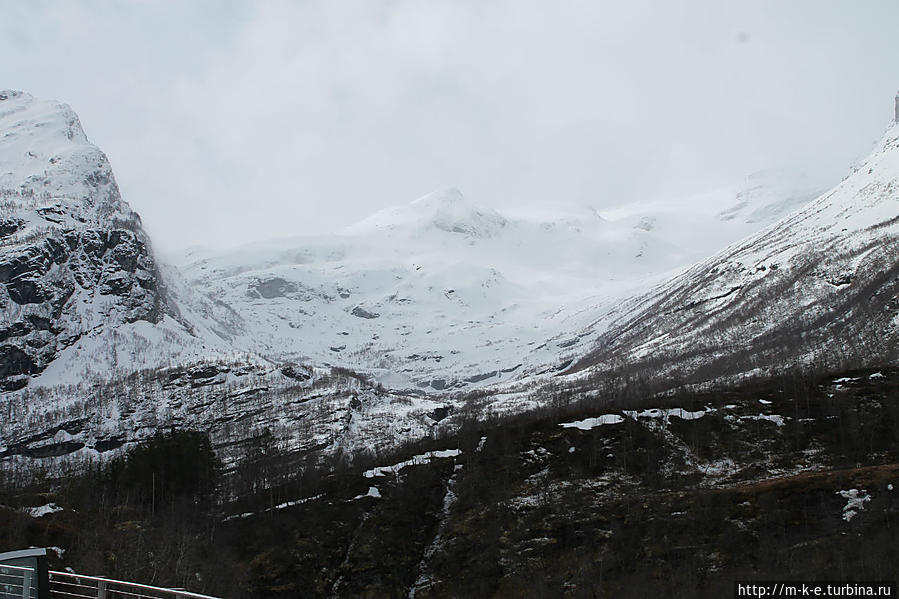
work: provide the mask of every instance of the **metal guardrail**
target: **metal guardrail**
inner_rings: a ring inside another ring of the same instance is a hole
[[[47,578],[47,558],[45,549],[27,549],[22,550],[0,553],[0,599],[48,599],[47,591],[45,590]]]
[[[26,566],[0,565],[0,599],[37,599],[37,589],[35,572],[34,568]]]
[[[212,596],[189,592],[181,589],[172,589],[68,572],[50,571],[47,566],[46,550],[41,548],[0,553],[0,599],[220,599]]]
[[[66,599],[170,599],[218,599],[218,598],[177,589],[171,589],[72,573],[67,572],[49,571],[49,589],[51,598]]]

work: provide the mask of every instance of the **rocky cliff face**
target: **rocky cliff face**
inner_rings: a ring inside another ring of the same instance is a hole
[[[0,219],[0,389],[9,390],[25,387],[31,375],[40,374],[61,350],[75,342],[86,333],[101,326],[140,320],[159,322],[163,306],[161,286],[147,236],[140,227],[140,219],[121,198],[106,155],[88,141],[75,114],[67,105],[37,100],[27,94],[8,90],[0,92]]]

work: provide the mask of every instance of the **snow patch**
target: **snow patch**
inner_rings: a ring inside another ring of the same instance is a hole
[[[767,421],[771,422],[775,424],[779,427],[785,426],[785,417],[781,415],[773,414],[761,414],[759,415],[752,415],[740,416],[740,420],[746,420]]]
[[[850,522],[853,517],[860,511],[864,509],[864,504],[872,499],[865,490],[851,489],[849,490],[842,490],[837,492],[841,497],[847,500],[847,504],[843,508],[843,518],[846,522]]]
[[[617,424],[623,422],[624,418],[620,415],[616,414],[608,414],[595,418],[588,418],[583,420],[565,423],[561,423],[559,426],[566,428],[576,428],[582,430],[590,430],[596,427],[608,424]]]
[[[33,518],[38,518],[64,510],[54,503],[49,503],[44,505],[36,507],[26,508],[23,510]]]
[[[666,422],[673,416],[685,420],[693,420],[701,418],[707,414],[716,411],[713,407],[698,411],[691,411],[680,408],[660,409],[655,408],[639,411],[623,411],[625,415],[633,419],[643,418],[662,419]]]
[[[377,498],[382,498],[381,494],[377,488],[371,485],[366,493],[355,496],[351,501],[352,501],[368,497]]]
[[[286,502],[277,505],[266,509],[261,512],[262,513],[285,509],[299,505],[321,498],[324,494],[319,494],[314,496]],[[222,522],[227,522],[236,519],[243,519],[257,515],[257,512],[245,512],[243,513],[230,515],[222,519]]]
[[[363,477],[370,478],[384,476],[391,474],[396,474],[402,469],[408,466],[428,464],[435,458],[442,458],[455,457],[463,453],[458,449],[441,450],[431,451],[416,455],[409,459],[390,466],[375,467],[363,473]]]

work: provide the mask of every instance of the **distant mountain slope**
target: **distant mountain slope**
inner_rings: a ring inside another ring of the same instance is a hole
[[[762,369],[787,368],[811,364],[836,366],[897,360],[899,329],[899,125],[891,125],[871,156],[837,187],[770,227],[726,249],[644,295],[633,298],[595,326],[599,333],[594,350],[576,366],[606,368],[616,363],[652,366],[658,374],[679,372],[707,378]]]
[[[547,339],[573,326],[565,320],[581,299],[603,291],[617,296],[630,292],[638,280],[674,265],[667,263],[669,252],[644,231],[614,227],[590,211],[550,221],[514,220],[467,202],[456,189],[429,195],[408,205],[380,212],[339,234],[268,243],[222,252],[196,252],[185,257],[182,270],[195,289],[231,306],[247,320],[246,346],[262,355],[346,366],[373,372],[383,383],[397,387],[420,387],[435,390],[476,383],[491,383],[519,375],[522,358]],[[556,347],[533,356],[537,360],[555,360]]]
[[[773,169],[750,174],[737,184],[683,197],[675,197],[631,203],[610,208],[601,212],[603,217],[616,224],[651,231],[654,236],[674,246],[683,256],[683,264],[689,264],[706,258],[734,242],[773,224],[817,197],[829,187],[814,184],[799,172],[786,169]]]
[[[234,308],[247,320],[247,346],[262,355],[350,367],[371,372],[388,386],[436,391],[511,380],[584,353],[579,337],[571,335],[589,324],[593,305],[613,306],[717,248],[719,240],[730,242],[758,228],[792,203],[813,197],[791,174],[755,176],[736,188],[672,202],[632,205],[609,211],[612,221],[588,206],[553,204],[496,210],[471,204],[456,188],[433,193],[406,205],[385,209],[335,235],[284,240],[223,251],[194,251],[180,258],[183,272],[194,288]],[[692,226],[701,226],[703,233],[672,234]]]

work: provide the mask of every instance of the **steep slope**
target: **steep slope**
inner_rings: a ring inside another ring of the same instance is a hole
[[[594,366],[607,369],[617,363],[650,366],[658,374],[678,372],[700,380],[731,374],[815,364],[833,366],[895,361],[899,325],[899,125],[893,124],[870,156],[836,188],[772,226],[737,243],[645,294],[629,300],[593,328],[598,334],[594,351],[575,368]]]
[[[157,323],[162,316],[163,295],[155,263],[138,218],[121,199],[106,156],[86,139],[76,115],[67,105],[37,100],[22,92],[2,91],[0,97],[0,200],[2,207],[0,222],[0,343],[0,388],[13,389],[26,385],[29,377],[43,371],[59,352],[93,330],[106,324],[142,321]]]
[[[41,385],[83,382],[93,374],[110,378],[117,370],[127,372],[167,362],[173,356],[201,354],[212,349],[230,327],[220,323],[237,321],[233,315],[184,289],[180,309],[169,297],[139,218],[122,199],[106,155],[88,141],[74,112],[65,104],[39,100],[25,93],[7,90],[0,92],[0,311],[0,390],[20,389],[40,374]]]

